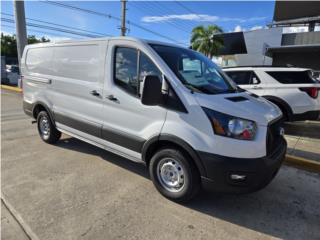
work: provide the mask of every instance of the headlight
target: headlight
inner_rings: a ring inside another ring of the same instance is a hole
[[[227,137],[244,140],[253,140],[255,136],[257,128],[256,123],[253,121],[248,120],[229,115],[222,113],[206,108],[202,107],[208,117],[212,125],[215,134]]]

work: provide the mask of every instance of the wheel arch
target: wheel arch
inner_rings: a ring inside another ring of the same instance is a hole
[[[285,110],[286,111],[285,113],[289,121],[291,121],[293,117],[293,113],[292,109],[288,103],[282,99],[278,97],[268,95],[264,95],[266,96],[262,96],[271,102],[277,105],[281,110]]]
[[[32,110],[32,114],[35,119],[37,119],[37,115],[40,114],[38,113],[44,110],[45,111],[49,114],[50,119],[54,126],[55,126],[54,116],[53,113],[48,106],[48,105],[43,102],[39,101],[37,102],[35,102],[33,107]]]
[[[155,152],[159,149],[166,146],[172,146],[182,150],[183,151],[188,154],[191,159],[192,159],[198,170],[201,176],[206,176],[206,172],[200,158],[196,152],[188,143],[176,136],[168,134],[160,134],[162,135],[155,136],[150,139],[143,145],[142,152],[142,160],[146,163],[147,167],[150,161],[150,160]]]

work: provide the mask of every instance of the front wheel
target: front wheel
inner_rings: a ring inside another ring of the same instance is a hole
[[[46,111],[42,111],[38,114],[37,119],[37,121],[38,131],[41,138],[41,139],[47,143],[53,144],[59,140],[61,136],[61,132],[56,129],[51,120],[47,112]]]
[[[199,192],[200,188],[200,176],[198,171],[195,165],[188,155],[177,149],[172,148],[168,149],[161,149],[154,155],[150,161],[149,168],[150,175],[153,182],[158,191],[164,196],[169,199],[178,202],[185,202],[192,199]]]

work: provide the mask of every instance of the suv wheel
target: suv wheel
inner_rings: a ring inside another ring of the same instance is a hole
[[[150,175],[153,182],[158,191],[165,197],[174,201],[181,202],[185,202],[191,199],[199,192],[200,188],[200,176],[198,171],[196,167],[189,157],[181,151],[177,149],[169,148],[171,149],[161,149],[154,155],[150,161],[149,168]]]
[[[51,143],[49,144],[55,143],[59,140],[61,136],[61,132],[56,129],[51,120],[47,112],[46,111],[42,111],[38,114],[37,119],[37,125],[39,134],[42,140],[46,142],[47,143]]]

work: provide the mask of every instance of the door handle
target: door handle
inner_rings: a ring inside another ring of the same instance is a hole
[[[97,90],[92,90],[90,93],[91,95],[96,96],[100,96],[100,94],[101,93],[97,92]]]
[[[262,87],[257,86],[253,86],[254,89],[262,89]]]
[[[119,100],[115,97],[113,96],[115,95],[110,94],[112,95],[107,95],[109,96],[105,97],[111,101],[115,101]]]

